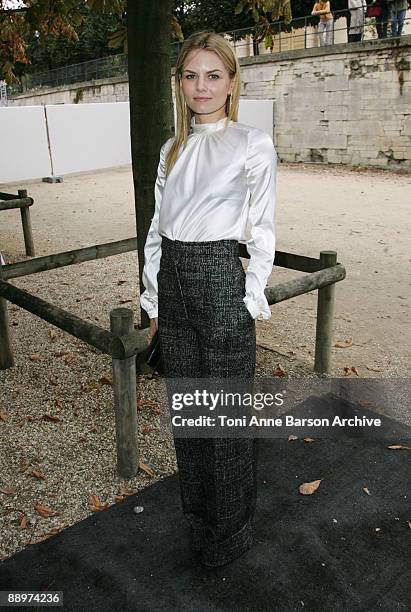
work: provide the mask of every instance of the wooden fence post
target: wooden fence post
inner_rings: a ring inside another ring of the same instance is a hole
[[[30,207],[28,206],[24,206],[20,208],[22,224],[25,244],[26,254],[28,256],[35,256],[35,252],[31,226]],[[19,198],[27,198],[27,190],[18,190]]]
[[[334,304],[335,290],[335,282],[322,288],[318,289],[317,314],[315,354],[314,371],[320,374],[329,373],[331,361],[331,356],[333,325]],[[320,251],[320,262],[321,268],[331,267],[337,264],[337,251]]]
[[[137,474],[139,461],[136,392],[136,359],[135,355],[124,359],[112,358],[114,403],[116,427],[117,469],[119,475],[125,478],[131,478]],[[110,331],[119,336],[128,334],[133,331],[133,313],[131,309],[119,307],[110,311]]]
[[[0,298],[0,371],[14,366],[14,360],[11,347],[9,333],[9,328],[7,304],[7,300],[1,297]],[[0,260],[0,280],[3,278],[2,264]]]

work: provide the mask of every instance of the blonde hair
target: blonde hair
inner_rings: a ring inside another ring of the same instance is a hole
[[[166,157],[165,164],[167,177],[176,161],[181,145],[186,145],[192,118],[195,114],[186,104],[181,84],[182,74],[188,54],[194,49],[206,49],[215,52],[223,63],[229,74],[230,78],[234,77],[232,93],[227,96],[225,110],[227,117],[225,127],[230,120],[237,121],[241,84],[239,62],[229,43],[220,35],[212,31],[201,31],[190,35],[184,42],[176,62],[175,71],[175,92],[177,124],[175,138]]]

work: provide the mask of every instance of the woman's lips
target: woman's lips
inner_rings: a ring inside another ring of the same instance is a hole
[[[195,100],[202,101],[206,101],[210,99],[211,98],[205,98],[198,97],[194,98]]]

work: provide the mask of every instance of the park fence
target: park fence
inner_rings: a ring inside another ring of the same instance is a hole
[[[7,301],[12,303],[92,346],[111,357],[113,377],[113,398],[116,427],[117,470],[120,477],[131,478],[137,474],[139,463],[136,385],[136,374],[145,371],[148,328],[139,330],[134,328],[132,310],[124,307],[112,309],[110,313],[110,330],[104,329],[9,283],[14,278],[137,250],[137,237],[109,243],[96,245],[4,265],[0,261],[0,371],[14,366],[14,362],[8,318]],[[265,294],[270,305],[313,291],[318,290],[314,370],[319,375],[329,374],[331,361],[335,284],[345,278],[345,269],[337,260],[337,253],[333,251],[321,251],[319,259],[286,252],[276,251],[274,265],[304,272],[303,276],[266,288]],[[0,193],[0,200],[19,200],[19,195]],[[240,243],[239,257],[250,258],[245,244]]]

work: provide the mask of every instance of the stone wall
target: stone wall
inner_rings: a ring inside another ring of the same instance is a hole
[[[242,82],[241,98],[250,99],[275,99],[274,141],[280,160],[296,162],[315,162],[411,169],[411,83],[410,74],[411,52],[411,35],[400,38],[336,45],[326,48],[301,49],[280,53],[240,58]],[[27,92],[12,102],[18,105],[128,101],[128,83],[121,78],[34,92]]]
[[[242,63],[242,75],[245,98],[262,98],[273,97],[275,101],[274,141],[280,158],[285,161],[300,162],[318,162],[400,168],[411,168],[411,85],[410,72],[411,50],[411,36],[391,41],[347,44],[335,46],[325,55],[318,49],[308,49],[303,52],[284,53],[274,62],[262,58],[244,59]]]

